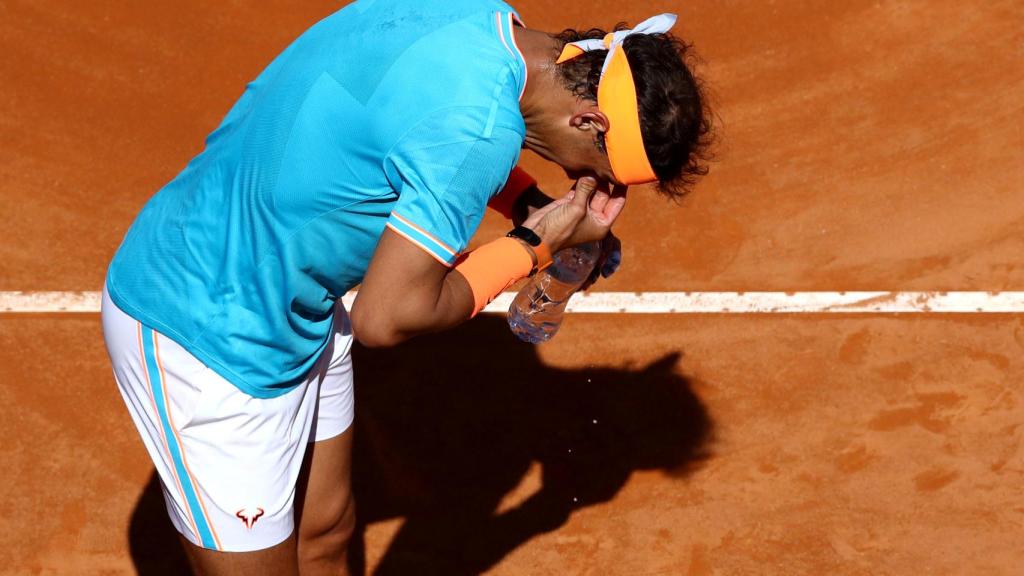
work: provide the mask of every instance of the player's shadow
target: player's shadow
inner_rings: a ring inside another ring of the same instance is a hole
[[[137,573],[143,576],[176,576],[187,575],[191,573],[186,556],[168,516],[158,477],[154,470],[135,507],[130,521],[128,537],[130,554]]]
[[[634,471],[657,469],[681,480],[707,457],[713,422],[687,380],[676,373],[677,352],[643,366],[612,367],[601,365],[568,371],[543,364],[533,346],[517,342],[502,317],[484,316],[447,333],[418,338],[391,350],[369,350],[357,346],[354,355],[357,411],[353,479],[359,522],[350,553],[353,575],[366,573],[363,537],[367,525],[401,517],[402,524],[374,571],[376,575],[439,574],[459,576],[483,572],[533,537],[558,528],[578,509],[613,498]],[[165,511],[155,474],[134,510],[129,533],[132,557],[139,574],[185,574],[188,566]],[[539,476],[527,474],[533,465],[539,469]]]
[[[404,520],[374,573],[378,575],[436,574],[459,575],[480,573],[535,536],[558,528],[578,509],[613,498],[635,470],[659,469],[680,479],[707,457],[713,422],[687,380],[676,373],[677,352],[646,365],[615,368],[602,365],[569,371],[542,364],[535,347],[515,340],[503,317],[485,316],[446,334],[420,338],[392,350],[355,350],[357,410],[354,484],[361,536],[366,525],[398,516]],[[363,548],[356,537],[352,552],[354,574],[364,574]],[[532,466],[539,466],[540,486],[519,486]]]

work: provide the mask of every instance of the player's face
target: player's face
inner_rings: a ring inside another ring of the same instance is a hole
[[[568,177],[574,180],[584,176],[592,176],[601,181],[618,184],[612,172],[606,153],[599,148],[595,133],[577,132],[572,135],[572,143],[563,155],[563,161],[558,162]]]
[[[596,105],[588,101],[579,100],[576,112],[564,126],[564,138],[560,140],[566,146],[563,161],[558,163],[572,180],[589,175],[606,182],[616,183],[606,153],[601,145],[603,133],[608,129],[608,118],[597,109]]]

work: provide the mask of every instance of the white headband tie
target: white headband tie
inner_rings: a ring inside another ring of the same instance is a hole
[[[610,62],[615,52],[627,37],[636,34],[662,34],[668,32],[674,25],[677,19],[677,15],[670,13],[664,13],[647,19],[632,29],[617,31],[609,34],[603,39],[590,39],[573,42],[568,44],[579,48],[579,53],[601,50],[609,50],[602,68],[602,77]]]

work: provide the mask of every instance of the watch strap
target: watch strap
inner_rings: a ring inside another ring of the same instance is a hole
[[[547,268],[552,262],[552,255],[550,249],[536,233],[530,228],[523,226],[517,226],[505,236],[520,240],[523,245],[531,252],[531,256],[533,260],[533,267],[529,275],[532,276],[538,272]]]
[[[533,247],[539,246],[542,242],[542,239],[531,229],[525,226],[520,225],[512,229],[506,236],[518,238],[525,241],[528,244]]]

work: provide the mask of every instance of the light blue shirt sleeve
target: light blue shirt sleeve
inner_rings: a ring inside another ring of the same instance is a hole
[[[387,227],[412,242],[449,268],[465,249],[480,223],[490,198],[500,191],[517,162],[523,139],[516,131],[500,126],[492,126],[482,134],[473,124],[484,124],[469,110],[465,116],[456,111],[430,117],[414,128],[402,139],[389,156],[388,160],[399,180],[393,183],[400,196],[387,222]]]

